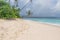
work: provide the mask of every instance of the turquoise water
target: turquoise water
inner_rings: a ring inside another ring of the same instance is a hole
[[[54,18],[25,18],[26,20],[30,20],[34,21],[41,22],[49,23],[60,24],[60,19]]]

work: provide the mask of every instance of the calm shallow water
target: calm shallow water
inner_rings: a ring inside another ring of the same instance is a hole
[[[55,18],[25,18],[23,19],[30,20],[40,22],[49,23],[60,24],[60,19],[58,18],[59,19]]]

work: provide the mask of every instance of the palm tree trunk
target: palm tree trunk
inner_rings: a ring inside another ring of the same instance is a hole
[[[9,3],[10,6],[10,0],[8,1]]]
[[[28,9],[28,16],[31,16],[32,12],[31,11],[31,7],[29,11]],[[32,4],[32,0],[30,0],[30,3]],[[29,5],[31,6],[33,5],[31,5]]]
[[[32,0],[29,1],[32,3]]]
[[[15,0],[15,7],[18,7],[18,0]]]

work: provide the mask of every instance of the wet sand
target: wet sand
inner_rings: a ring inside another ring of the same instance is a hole
[[[4,20],[0,19],[0,40],[60,40],[60,27],[53,25],[51,25],[43,23],[36,22],[27,20],[20,19],[12,20]]]

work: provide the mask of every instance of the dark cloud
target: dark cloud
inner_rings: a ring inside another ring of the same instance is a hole
[[[23,10],[22,8],[21,14],[21,15],[26,16],[27,15],[26,11],[29,9],[31,9],[32,13],[33,16],[36,17],[34,16],[39,17],[60,17],[60,0],[33,0],[32,3],[27,1],[30,1],[28,0],[19,0],[18,2],[19,4],[20,9],[21,8],[25,5],[27,6],[25,6]],[[27,5],[26,4],[27,2],[28,4]]]

